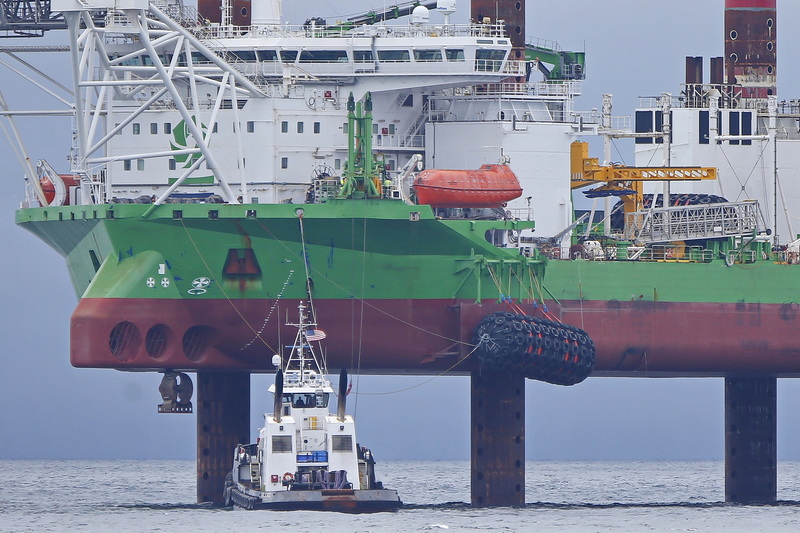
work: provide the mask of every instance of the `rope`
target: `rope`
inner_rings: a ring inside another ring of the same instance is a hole
[[[326,279],[326,281],[349,296],[355,301],[362,303],[365,306],[406,326],[453,343],[462,344],[468,346],[474,346],[470,343],[454,339],[406,321],[370,303],[367,299],[360,298],[353,294],[344,287],[330,279]],[[296,252],[292,250],[282,241],[273,235],[271,231],[262,224],[259,219],[258,223],[275,241],[285,248],[287,252],[296,258],[299,258]],[[312,266],[309,267],[312,273],[316,273],[323,274]]]
[[[260,335],[240,311],[232,299],[230,298],[225,290],[223,285],[219,284],[219,287],[223,295],[230,305],[245,324],[264,345],[273,353],[277,353],[273,347],[264,339],[260,337]],[[213,277],[212,271],[206,261],[188,230],[183,219],[181,218],[181,224],[189,240],[208,273],[209,277]]]
[[[455,367],[464,362],[477,351],[480,345],[474,345],[473,349],[462,359],[458,361],[440,373],[420,383],[405,388],[392,391],[371,393],[360,392],[356,392],[355,395],[372,396],[381,396],[401,393],[417,388],[443,376],[452,371]]]
[[[262,334],[266,327],[272,315],[284,293],[287,286],[293,275],[294,270],[290,270],[288,276],[284,282],[282,287],[277,296],[275,301],[271,307],[261,327],[256,334],[254,338],[243,346],[240,351],[245,349],[252,345],[256,340],[260,339],[260,335]]]

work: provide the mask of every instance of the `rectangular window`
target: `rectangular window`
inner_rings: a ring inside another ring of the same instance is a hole
[[[298,50],[281,50],[280,53],[281,61],[289,63],[294,63],[296,59],[298,54]]]
[[[163,130],[165,134],[171,134],[172,132],[172,128],[171,123],[168,122],[163,124]]]
[[[378,57],[381,62],[410,62],[410,54],[409,50],[378,50]]]
[[[461,62],[465,61],[465,55],[463,49],[445,49],[445,56],[448,61],[457,62]]]
[[[736,136],[740,135],[740,113],[736,111],[730,111],[729,116],[729,135]],[[739,145],[741,141],[737,140],[730,140],[730,145]]]
[[[255,122],[253,121],[247,121],[246,126],[247,130],[247,133],[254,133],[255,127]]]
[[[238,51],[229,51],[228,53],[232,56],[235,61],[246,62],[256,62],[256,52],[253,50],[240,50]]]
[[[347,123],[343,123],[343,125],[342,129],[344,134],[347,135],[349,132],[349,124]]]
[[[141,131],[141,127],[140,123],[133,123],[132,128],[133,134],[135,135],[139,135]]]
[[[122,135],[123,130],[121,129],[119,129],[116,134],[117,135]],[[115,123],[115,128],[119,127],[120,123]]]
[[[219,123],[215,122],[212,129],[212,133],[217,133],[218,131],[218,124]]]
[[[169,170],[176,170],[176,161],[174,158],[170,158],[168,162]]]
[[[299,63],[306,63],[314,62],[319,63],[333,63],[331,62],[346,63],[350,61],[345,50],[303,50],[300,54]]]
[[[123,163],[123,170],[128,171],[132,170],[131,169],[131,160],[124,160]]]
[[[356,63],[371,63],[374,61],[372,51],[368,50],[363,51],[356,50],[354,53],[354,59]]]
[[[499,71],[502,65],[502,62],[506,54],[506,50],[478,49],[476,52],[476,70],[485,72],[490,71]]]
[[[375,123],[373,123],[373,132],[372,130],[373,135],[377,135],[379,132],[379,125]]]
[[[336,170],[340,170],[341,168],[341,159],[337,158],[334,161],[334,169]]]
[[[281,124],[281,133],[287,133],[288,131],[288,121],[282,121]]]
[[[389,124],[389,133],[390,135],[394,135],[395,133],[395,124]]]
[[[415,61],[422,62],[438,62],[442,61],[442,54],[441,50],[435,49],[428,49],[418,50],[414,49],[414,55]]]
[[[137,159],[137,170],[139,171],[143,171],[144,169],[145,163],[144,159]]]
[[[258,57],[260,61],[277,61],[277,54],[275,50],[258,50]]]
[[[741,124],[741,135],[752,135],[752,119],[753,113],[750,111],[742,111],[741,114],[742,123]],[[741,145],[751,145],[753,141],[749,140],[743,140]]]
[[[287,169],[288,167],[288,157],[282,157],[281,160],[281,169]]]
[[[320,133],[321,129],[321,123],[319,122],[314,122],[313,125],[313,133],[318,134]]]
[[[158,124],[156,123],[150,123],[150,134],[158,134]]]
[[[297,133],[303,133],[304,129],[304,123],[302,122],[297,122],[297,127],[296,125],[297,131]]]

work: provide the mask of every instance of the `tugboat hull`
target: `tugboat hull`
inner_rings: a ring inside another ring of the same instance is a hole
[[[236,483],[226,489],[226,503],[248,510],[312,510],[353,513],[387,512],[396,511],[403,505],[396,490],[388,489],[363,490],[342,489],[260,492],[248,488],[241,484]]]

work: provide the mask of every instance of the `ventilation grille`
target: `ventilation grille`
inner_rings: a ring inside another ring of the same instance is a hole
[[[291,436],[287,435],[283,435],[279,436],[272,436],[272,453],[292,453],[292,445]]]
[[[353,448],[353,444],[352,435],[332,435],[332,452],[350,452]]]

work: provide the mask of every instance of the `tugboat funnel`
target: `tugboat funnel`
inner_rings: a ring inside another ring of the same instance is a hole
[[[345,418],[346,403],[347,387],[347,371],[343,368],[340,373],[339,386],[338,404],[338,408],[337,417],[340,422],[344,422]]]
[[[274,414],[273,418],[276,423],[281,423],[282,410],[283,384],[283,373],[281,369],[278,369],[276,373],[275,383],[274,402]]]

